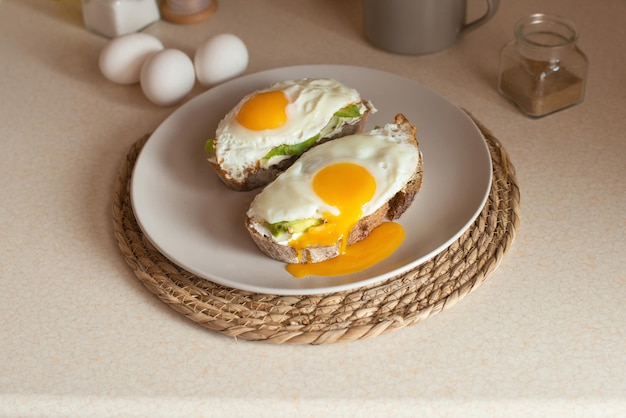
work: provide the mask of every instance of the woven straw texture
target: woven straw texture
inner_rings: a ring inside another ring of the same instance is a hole
[[[114,197],[113,212],[115,236],[124,258],[140,281],[162,301],[191,320],[209,329],[234,338],[278,344],[325,344],[370,338],[420,322],[434,314],[452,306],[482,284],[500,263],[513,241],[520,222],[520,195],[514,169],[505,150],[489,130],[476,121],[488,144],[493,163],[493,182],[487,202],[476,220],[462,236],[436,257],[397,277],[375,284],[347,291],[326,294],[299,296],[284,296],[252,293],[219,285],[193,275],[170,261],[153,247],[144,236],[137,223],[132,210],[129,192],[131,173],[137,157],[148,136],[139,139],[130,149],[121,167]]]

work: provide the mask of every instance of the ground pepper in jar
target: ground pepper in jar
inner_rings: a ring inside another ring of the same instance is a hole
[[[504,46],[501,52],[498,89],[501,94],[517,105],[523,112],[532,117],[540,117],[582,102],[584,97],[588,61],[584,53],[577,48],[576,43],[578,36],[573,24],[563,17],[540,14],[535,14],[521,20],[515,27],[515,40]]]

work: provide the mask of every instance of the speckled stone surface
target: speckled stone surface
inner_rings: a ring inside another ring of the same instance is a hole
[[[511,251],[486,283],[456,306],[416,325],[368,340],[321,346],[268,345],[234,340],[197,326],[163,304],[137,281],[119,253],[112,231],[111,204],[118,168],[132,142],[155,127],[177,107],[162,108],[149,103],[138,86],[115,86],[98,74],[97,57],[107,40],[84,29],[79,2],[72,0],[4,0],[0,2],[0,135],[3,152],[0,176],[0,416],[344,416],[626,416],[626,367],[623,356],[626,339],[626,277],[624,270],[626,235],[626,117],[626,61],[620,52],[626,3],[617,0],[599,3],[574,0],[503,2],[495,18],[444,52],[426,56],[396,56],[370,47],[361,34],[360,1],[222,1],[211,20],[183,27],[160,21],[145,30],[166,44],[192,55],[197,45],[213,34],[232,31],[242,38],[250,50],[250,72],[294,64],[352,64],[393,72],[427,85],[480,119],[502,142],[514,162],[523,199],[522,226]],[[581,34],[579,44],[591,61],[585,103],[536,121],[526,117],[496,93],[499,48],[513,37],[512,27],[519,18],[540,11],[564,14],[575,22]],[[470,15],[481,13],[481,2],[471,2]],[[197,84],[189,99],[204,91]]]

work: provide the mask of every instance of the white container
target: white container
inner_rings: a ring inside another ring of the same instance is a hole
[[[112,38],[121,35],[138,31],[160,19],[159,9],[156,0],[81,0],[84,23],[88,29],[99,34]]]

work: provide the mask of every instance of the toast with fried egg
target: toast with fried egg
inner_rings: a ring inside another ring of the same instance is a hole
[[[237,191],[250,190],[267,185],[286,169],[308,149],[333,139],[362,131],[367,117],[376,110],[370,102],[361,98],[357,90],[331,79],[299,79],[279,82],[245,96],[219,123],[214,137],[205,142],[205,149],[209,155],[208,160],[226,186]]]
[[[423,174],[422,154],[418,147],[415,126],[410,123],[404,115],[398,114],[393,122],[368,132],[342,137],[318,146],[308,151],[289,168],[255,197],[248,210],[245,224],[254,242],[263,253],[272,258],[289,264],[308,263],[318,263],[339,256],[345,248],[366,238],[376,228],[387,220],[392,221],[399,218],[410,206],[421,187]],[[329,226],[336,231],[327,236],[325,231]],[[344,181],[343,190],[336,185]],[[320,240],[314,237],[324,235]]]

